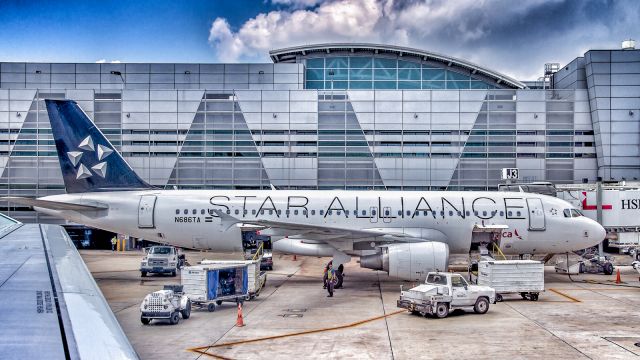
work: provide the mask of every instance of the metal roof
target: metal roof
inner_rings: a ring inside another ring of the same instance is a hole
[[[398,56],[411,56],[419,58],[423,60],[429,60],[443,63],[445,66],[461,68],[469,70],[473,74],[479,74],[491,79],[504,86],[519,89],[526,88],[525,84],[504,74],[485,68],[467,61],[440,54],[412,48],[390,45],[359,43],[329,43],[323,44],[305,45],[273,50],[268,53],[274,63],[285,62],[296,62],[297,56],[301,55],[305,56],[311,53],[320,53],[329,54],[332,52],[345,52],[358,53],[358,52],[394,54]]]

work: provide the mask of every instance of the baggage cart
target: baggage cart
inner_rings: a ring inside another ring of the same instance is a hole
[[[503,294],[515,293],[519,293],[523,299],[528,299],[532,301],[537,301],[540,292],[544,292],[544,265],[541,261],[525,260],[487,260],[479,262],[477,284],[493,288],[496,292],[496,301],[502,301]]]
[[[202,308],[206,308],[211,312],[215,311],[216,305],[220,305],[224,302],[242,303],[249,296],[248,289],[248,279],[249,273],[247,264],[217,264],[190,266],[183,269],[181,277],[184,293],[190,300],[193,305]]]

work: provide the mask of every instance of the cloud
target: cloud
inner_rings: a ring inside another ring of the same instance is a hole
[[[629,0],[612,2],[605,0],[582,1],[562,0],[535,0],[523,1],[501,0],[326,0],[271,0],[273,4],[288,5],[281,9],[259,14],[247,20],[234,30],[225,18],[218,18],[212,23],[209,40],[219,61],[269,61],[268,50],[306,44],[333,42],[373,42],[407,46],[445,54],[465,59],[521,79],[533,80],[540,76],[545,62],[566,63],[591,48],[617,48],[621,39],[638,36],[637,19],[634,14],[640,13],[640,2]]]

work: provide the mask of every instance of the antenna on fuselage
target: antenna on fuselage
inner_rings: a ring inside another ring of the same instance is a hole
[[[271,190],[276,191],[277,190],[275,186],[272,184],[270,184]]]

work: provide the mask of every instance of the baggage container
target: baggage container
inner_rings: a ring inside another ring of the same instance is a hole
[[[478,276],[477,281],[478,285],[488,286],[496,290],[496,301],[502,301],[502,294],[515,293],[519,293],[523,299],[528,299],[534,301],[538,300],[539,293],[544,291],[544,265],[541,261],[525,260],[485,260],[478,263]]]
[[[261,264],[260,258],[255,260],[204,260],[199,263],[202,265],[247,265],[248,277],[248,290],[249,298],[246,300],[251,300],[259,295],[266,283],[267,277],[266,272],[260,270]]]
[[[248,289],[248,264],[219,264],[201,265],[185,267],[182,272],[181,281],[184,293],[191,301],[195,305],[201,307],[206,307],[210,311],[214,311],[216,305],[220,305],[224,302],[242,302],[249,296]]]

